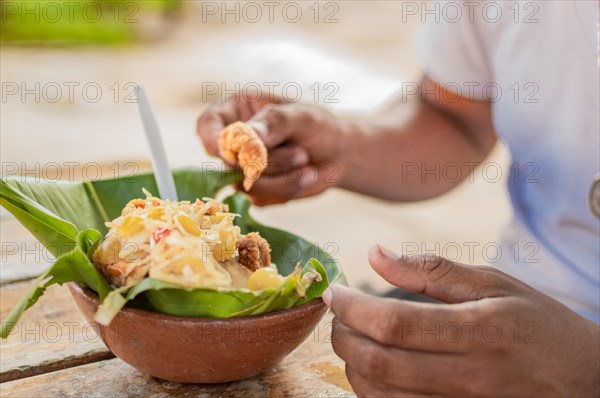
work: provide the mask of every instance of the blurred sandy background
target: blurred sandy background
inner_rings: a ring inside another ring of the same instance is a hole
[[[335,83],[337,103],[323,104],[341,112],[364,113],[376,117],[392,94],[401,88],[403,82],[418,81],[420,72],[414,49],[416,37],[421,25],[418,17],[402,18],[402,1],[388,1],[308,2],[296,2],[304,13],[298,22],[288,22],[280,11],[286,3],[275,9],[273,24],[265,14],[256,24],[251,22],[257,15],[248,8],[237,23],[234,16],[221,13],[207,15],[207,1],[184,1],[176,13],[165,15],[139,12],[135,28],[144,40],[113,46],[74,46],[3,45],[0,51],[0,78],[3,90],[0,130],[2,173],[29,170],[43,174],[45,165],[52,164],[97,162],[104,166],[105,177],[112,177],[115,161],[121,167],[131,161],[147,168],[149,155],[135,105],[124,100],[131,90],[127,83],[137,82],[145,86],[160,124],[172,167],[199,166],[210,160],[195,136],[195,120],[208,101],[207,83],[233,90],[239,84],[274,82],[299,84],[302,88],[302,101],[314,102],[315,82],[320,89],[319,104],[330,91],[323,88],[325,83]],[[267,208],[254,209],[255,216],[264,223],[293,231],[333,251],[353,286],[381,291],[390,287],[373,273],[366,260],[367,249],[377,242],[399,251],[415,245],[468,262],[484,263],[483,245],[496,241],[500,229],[510,215],[504,181],[486,183],[478,170],[471,182],[438,199],[418,204],[390,204],[342,191],[331,191],[316,198]],[[2,241],[30,241],[25,233],[7,235],[6,225],[11,222],[3,212]],[[498,146],[490,159],[507,168],[508,157],[503,147]],[[22,98],[20,90],[24,87],[35,90],[36,83],[41,84],[39,102],[32,93]],[[55,102],[52,87],[55,83],[62,87],[62,98]],[[95,87],[101,87],[102,93],[97,102],[92,102]],[[85,98],[81,89],[88,83],[93,83]],[[74,94],[71,102],[66,83],[74,86]],[[467,248],[475,242],[480,244],[471,254]],[[19,258],[13,256],[4,262],[19,263]],[[319,9],[317,22],[311,6]],[[403,109],[393,108],[386,111],[402,113]],[[228,2],[228,7],[235,10],[235,2]],[[17,84],[19,93],[10,93]]]

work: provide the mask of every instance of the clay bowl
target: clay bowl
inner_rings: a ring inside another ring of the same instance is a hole
[[[326,313],[327,308],[321,299],[315,299],[303,305],[267,314],[227,319],[180,317],[128,307],[122,309],[108,326],[97,325],[97,331],[108,348],[118,357],[144,374],[175,382],[198,383],[214,383],[235,381],[254,376],[274,366],[304,341]],[[77,283],[68,283],[71,292],[79,308],[88,322],[93,322],[93,317],[99,305],[99,298],[95,292]]]

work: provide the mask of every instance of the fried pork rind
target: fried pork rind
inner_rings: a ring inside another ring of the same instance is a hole
[[[264,144],[254,129],[245,123],[241,122],[236,122],[227,126],[221,133],[218,143],[218,145],[224,159],[238,163],[244,174],[243,188],[248,192],[254,183],[260,176],[267,166],[267,150]]]
[[[270,248],[268,242],[257,233],[252,232],[242,237],[238,240],[236,245],[239,255],[238,262],[253,272],[260,268],[267,267],[271,265]]]

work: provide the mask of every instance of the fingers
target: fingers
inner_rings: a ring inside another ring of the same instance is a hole
[[[377,391],[390,393],[398,390],[416,393],[443,393],[451,385],[454,389],[453,381],[462,379],[462,373],[467,360],[466,356],[403,350],[379,344],[351,329],[338,320],[334,322],[332,334],[332,343],[334,350],[339,357],[345,361],[348,368],[352,369],[349,379],[354,388],[361,390],[371,389]]]
[[[251,102],[247,99],[241,100],[234,100],[234,104],[237,116],[238,119],[234,121],[246,121],[250,119],[255,113],[255,105],[254,107],[255,102]]]
[[[293,140],[302,141],[298,135],[305,131],[310,131],[314,121],[312,114],[305,106],[298,104],[269,104],[264,107],[253,116],[248,122],[257,132],[265,144],[267,148],[271,149],[276,147],[287,141]]]
[[[196,129],[197,134],[202,141],[208,153],[214,156],[218,156],[218,139],[222,130],[228,125],[237,121],[247,121],[257,112],[270,102],[279,103],[279,99],[263,97],[257,98],[253,96],[244,96],[237,94],[228,97],[226,101],[222,103],[215,103],[209,106],[207,110],[198,118]]]
[[[297,145],[288,145],[279,147],[269,151],[267,168],[265,170],[263,174],[266,175],[291,174],[295,174],[296,170],[309,164],[309,154],[304,147]]]
[[[388,398],[395,397],[393,398],[423,397],[430,395],[424,395],[414,392],[403,391],[396,388],[392,390],[390,387],[369,380],[362,376],[353,368],[346,363],[346,375],[354,391],[359,398],[365,397],[366,398]]]
[[[237,117],[235,107],[231,104],[226,103],[212,106],[198,118],[196,129],[197,135],[201,140],[207,152],[211,155],[215,156],[219,155],[218,144],[219,135],[226,125],[234,122]]]
[[[209,154],[220,156],[218,146],[219,136],[224,127],[238,120],[244,120],[257,131],[269,152],[267,168],[248,193],[253,203],[259,206],[286,202],[290,200],[313,196],[339,184],[339,166],[330,152],[336,153],[337,144],[335,130],[327,129],[331,122],[331,115],[321,109],[298,104],[284,104],[276,100],[275,102],[231,101],[213,106],[198,119],[197,131]],[[322,134],[324,130],[334,132],[330,134]],[[317,130],[316,126],[324,126]]]
[[[332,311],[341,322],[365,336],[382,344],[409,350],[414,350],[443,353],[462,353],[467,351],[470,343],[468,331],[463,330],[476,316],[469,309],[461,306],[452,306],[424,303],[411,302],[371,296],[339,285],[334,285],[330,287],[330,296],[324,295],[324,299]]]
[[[426,295],[434,299],[449,303],[458,303],[477,300],[487,297],[499,297],[511,294],[517,286],[512,283],[510,278],[505,277],[498,271],[490,267],[470,266],[457,263],[435,256],[398,256],[386,249],[375,245],[369,252],[368,258],[373,269],[389,282],[394,285],[412,292]]]
[[[248,193],[252,200],[253,204],[261,206],[283,203],[293,199],[298,199],[313,196],[322,192],[335,185],[322,176],[321,168],[308,165],[303,167],[288,169],[285,174],[271,175],[264,175],[255,182],[252,188]]]
[[[309,166],[289,170],[285,174],[269,175],[264,175],[255,182],[252,188],[248,193],[251,197],[257,197],[268,196],[284,198],[288,200],[299,197],[306,184],[310,182],[309,174],[312,168]]]

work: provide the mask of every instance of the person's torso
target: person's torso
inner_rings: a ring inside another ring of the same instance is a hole
[[[498,265],[538,288],[561,298],[582,312],[597,311],[590,316],[598,321],[600,272],[600,222],[587,205],[590,188],[600,169],[600,150],[598,41],[595,36],[599,2],[520,2],[520,24],[504,17],[498,24],[485,24],[483,42],[494,82],[498,90],[492,106],[493,123],[500,138],[509,146],[513,159],[509,179],[509,187],[515,213],[515,223],[505,236],[505,247],[513,246],[512,250],[521,249],[521,253],[512,264],[506,261]],[[503,12],[515,18],[515,2],[501,2]],[[536,4],[527,8],[525,4]]]

